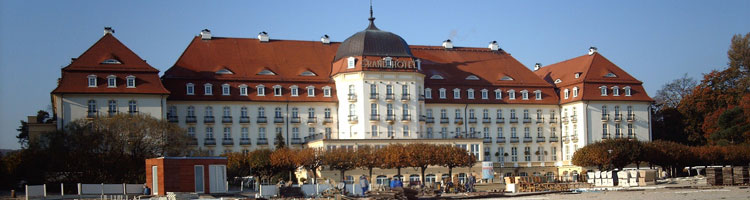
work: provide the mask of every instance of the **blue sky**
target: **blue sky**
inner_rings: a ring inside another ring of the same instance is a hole
[[[589,46],[596,46],[603,55],[644,83],[648,93],[652,95],[666,82],[684,75],[700,79],[704,73],[727,66],[726,52],[732,35],[750,33],[750,1],[459,1],[411,1],[375,0],[373,5],[378,28],[400,34],[409,44],[436,45],[449,38],[458,46],[485,47],[490,41],[497,40],[502,48],[528,67],[538,62],[547,65],[585,54]],[[20,148],[15,137],[19,121],[41,109],[50,109],[50,93],[55,87],[61,68],[69,64],[70,58],[77,57],[101,37],[104,26],[112,26],[116,31],[115,36],[153,66],[163,72],[173,64],[192,38],[205,28],[211,29],[214,36],[233,37],[255,37],[258,32],[267,31],[272,39],[317,40],[324,34],[330,35],[333,41],[340,41],[367,26],[368,0],[314,1],[27,1],[2,0],[0,6],[0,148]]]

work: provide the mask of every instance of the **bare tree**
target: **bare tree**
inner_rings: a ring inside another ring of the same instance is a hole
[[[689,77],[685,73],[682,78],[675,79],[663,85],[661,89],[659,89],[654,97],[655,101],[657,102],[658,110],[661,110],[662,107],[675,108],[679,105],[681,100],[685,97],[691,94],[697,85],[697,81],[691,77]]]

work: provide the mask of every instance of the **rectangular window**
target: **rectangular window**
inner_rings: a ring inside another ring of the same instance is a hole
[[[230,86],[228,85],[222,85],[222,95],[226,96],[230,95]]]
[[[502,99],[502,94],[501,90],[495,90],[495,99]]]
[[[517,134],[516,127],[511,127],[511,137],[513,138],[517,138]]]
[[[517,153],[517,147],[511,147],[512,162],[517,162],[518,160],[517,155],[518,151]]]
[[[187,130],[188,136],[191,138],[195,138],[195,127],[188,127]]]
[[[258,86],[257,89],[257,96],[265,96],[265,87],[263,86]]]
[[[246,96],[248,95],[247,90],[247,86],[241,86],[239,87],[240,91],[240,95],[242,96]]]
[[[497,130],[497,137],[501,137],[500,138],[504,137],[503,131],[503,127],[498,127]]]
[[[89,75],[88,78],[88,87],[97,87],[97,79],[96,75]]]
[[[309,97],[313,97],[315,96],[315,92],[313,91],[315,91],[314,87],[308,87],[307,89],[307,93]]]
[[[373,137],[377,137],[378,135],[378,126],[376,125],[372,125],[371,128],[371,132],[372,130],[371,135]]]
[[[212,95],[212,85],[210,84],[205,84],[204,87],[204,94],[207,95]]]
[[[296,87],[292,87],[291,90],[291,96],[298,96],[299,92],[299,89]]]
[[[213,135],[213,127],[206,127],[206,138],[214,139],[212,138],[214,138]]]
[[[109,77],[108,78],[108,87],[112,88],[116,87],[116,78],[115,76],[111,76]]]
[[[274,90],[274,96],[281,96],[282,94],[282,88],[280,87],[275,87],[273,88]]]
[[[126,82],[127,87],[130,88],[135,88],[135,77],[133,76],[128,76]]]
[[[497,153],[498,161],[499,162],[505,162],[504,148],[502,147],[498,147]]]
[[[404,137],[408,137],[410,134],[409,126],[403,126],[403,135]]]
[[[556,147],[552,147],[551,150],[551,157],[552,161],[556,161],[557,159],[556,152],[557,148]]]
[[[455,95],[453,95],[454,97],[452,98],[456,99],[460,99],[460,89],[454,89],[453,94]]]
[[[191,83],[190,83],[186,85],[186,94],[189,95],[194,95],[194,85]]]
[[[241,138],[244,139],[248,139],[249,137],[249,128],[247,127],[242,127],[241,130]]]
[[[226,139],[230,139],[232,138],[231,133],[231,128],[229,127],[224,127],[224,132],[223,136],[225,136],[222,138]]]
[[[428,88],[426,89],[425,90],[425,98],[428,99],[432,99],[431,90],[432,89]]]
[[[259,132],[258,138],[261,139],[265,139],[266,137],[266,128],[264,127],[259,127],[258,134]]]
[[[439,98],[442,99],[446,99],[446,90],[442,88],[439,90]]]
[[[331,91],[330,87],[325,87],[323,88],[324,96],[325,97],[331,97]]]
[[[481,93],[481,98],[484,99],[488,99],[488,91],[486,90],[482,90]]]
[[[468,90],[467,93],[468,99],[474,99],[474,91],[472,90]]]

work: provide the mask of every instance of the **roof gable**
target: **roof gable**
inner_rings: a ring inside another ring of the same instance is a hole
[[[62,69],[65,71],[129,71],[154,72],[158,72],[158,70],[152,67],[111,34],[106,34],[93,45],[70,64]]]

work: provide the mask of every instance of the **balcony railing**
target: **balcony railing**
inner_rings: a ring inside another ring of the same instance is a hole
[[[402,121],[411,121],[411,115],[409,114],[403,114],[401,120]]]
[[[410,94],[402,94],[401,99],[401,101],[409,101],[410,99]]]
[[[250,118],[247,116],[241,116],[239,120],[239,123],[244,124],[246,124],[250,122]]]
[[[215,121],[214,116],[204,116],[204,123],[214,123]]]
[[[577,115],[571,115],[571,119],[570,119],[572,123],[576,123],[577,121]]]
[[[523,123],[531,123],[531,118],[523,118]]]
[[[492,143],[492,138],[490,137],[485,137],[483,140],[484,143]]]
[[[395,115],[394,115],[390,114],[392,115],[387,115],[386,117],[386,121],[390,123],[394,122],[396,118],[395,119]]]
[[[356,115],[349,115],[348,118],[349,123],[353,124],[358,122],[358,116]]]
[[[568,123],[568,117],[567,116],[563,116],[561,119],[562,123]]]
[[[505,118],[503,117],[497,117],[499,118],[495,118],[497,119],[495,120],[497,124],[501,124],[505,123]]]
[[[557,117],[553,116],[551,116],[549,120],[549,123],[557,123]]]
[[[441,118],[440,121],[441,124],[448,124],[449,122],[449,118]]]
[[[518,123],[518,118],[510,118],[509,122],[512,123]]]
[[[477,118],[469,118],[468,121],[468,123],[474,124],[477,123]]]
[[[291,140],[291,144],[303,144],[303,142],[301,138],[292,138]]]
[[[290,123],[292,123],[297,124],[301,122],[301,120],[299,116],[294,116],[290,119]]]
[[[186,116],[185,122],[188,123],[196,123],[197,119],[196,120],[196,116]]]
[[[251,141],[250,138],[241,138],[240,141],[240,145],[251,145]]]
[[[308,117],[307,119],[307,123],[310,124],[316,124],[317,122],[317,118],[313,116],[314,117]]]
[[[579,138],[578,140],[577,134],[574,134],[573,136],[572,134],[570,140],[573,142],[578,142]]]
[[[274,123],[284,123],[284,118],[282,117],[275,117],[274,119]]]
[[[369,99],[373,101],[377,100],[378,99],[378,95],[380,94],[376,93],[370,93]]]
[[[378,114],[371,114],[370,117],[370,121],[380,121],[380,115]]]
[[[222,123],[229,124],[227,123],[232,123],[233,119],[232,121],[232,116],[223,116],[222,119]]]
[[[622,120],[622,114],[615,114],[614,119],[615,122],[621,122]]]
[[[636,121],[635,120],[635,114],[628,114],[627,117],[627,121],[630,122]]]
[[[562,136],[562,141],[567,144],[568,142],[569,144],[569,137],[567,136]]]
[[[482,122],[483,124],[487,124],[491,123],[492,119],[491,121],[491,118],[487,117],[488,118],[483,118]]]
[[[216,140],[213,138],[205,138],[204,141],[204,145],[208,146],[209,145],[216,145]]]
[[[459,124],[457,123],[462,123],[463,121],[464,120],[460,117],[456,117],[458,118],[454,118],[454,123]]]
[[[229,145],[233,145],[234,143],[233,144],[233,139],[231,138],[223,138],[222,143],[222,145],[226,145],[225,146]]]
[[[261,116],[257,118],[256,123],[263,124],[267,123],[267,118],[265,116]]]
[[[357,97],[356,94],[348,94],[348,101],[353,102],[357,101]]]
[[[536,118],[536,122],[537,124],[542,123],[544,123],[544,119],[542,118],[538,118],[540,117]]]
[[[390,93],[389,95],[387,92],[385,99],[387,101],[393,101],[394,99],[394,94]]]
[[[541,143],[546,141],[546,138],[544,137],[537,137],[536,140],[537,143]]]
[[[497,137],[496,139],[496,143],[504,143],[506,142],[506,138],[504,137]]]
[[[266,145],[268,144],[268,140],[265,138],[259,138],[257,141],[257,145]]]
[[[517,137],[511,137],[510,140],[511,143],[518,143],[519,142],[519,138]]]
[[[426,118],[425,122],[428,123],[434,123],[434,117],[426,117]]]
[[[533,141],[532,137],[524,137],[523,140],[524,143],[531,143]]]
[[[557,136],[553,136],[549,138],[549,142],[558,142],[558,137]]]
[[[327,124],[332,123],[332,118],[330,117],[326,117],[325,119],[324,117],[323,124]]]
[[[421,122],[426,121],[426,116],[422,115],[419,116],[419,121]]]
[[[609,121],[609,114],[602,114],[601,120],[603,121],[601,122],[605,122]]]

